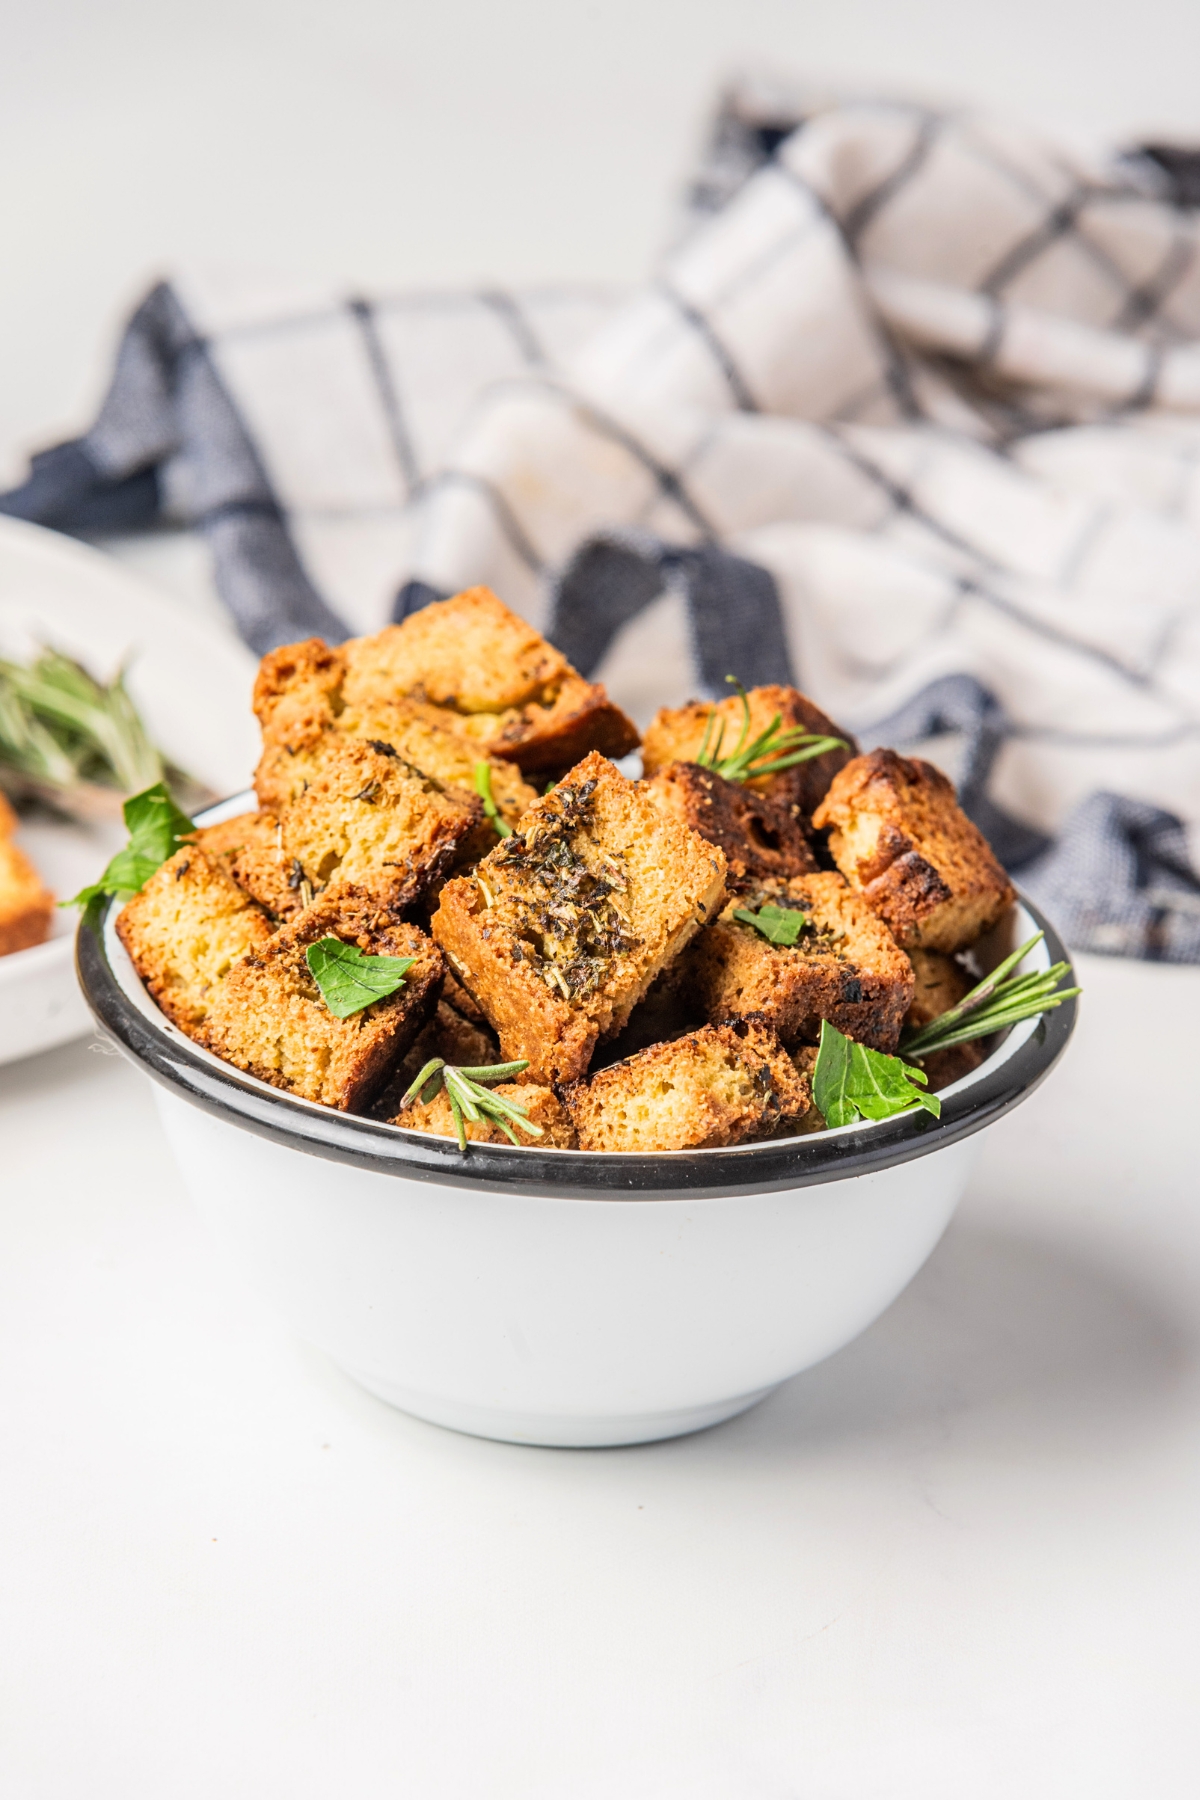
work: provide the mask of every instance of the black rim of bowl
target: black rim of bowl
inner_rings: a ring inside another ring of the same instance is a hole
[[[96,1019],[126,1054],[163,1087],[201,1109],[275,1143],[354,1167],[436,1185],[568,1199],[672,1198],[685,1200],[784,1190],[836,1181],[888,1168],[946,1147],[988,1126],[1016,1106],[1040,1083],[1065,1049],[1077,1018],[1074,998],[1041,1017],[1030,1036],[1007,1053],[991,1057],[961,1090],[944,1093],[940,1120],[920,1108],[888,1120],[827,1133],[716,1150],[610,1154],[470,1142],[464,1154],[454,1141],[405,1130],[309,1103],[271,1088],[208,1056],[145,1016],[124,992],[107,954],[103,915],[95,926],[81,922],[77,938],[77,967],[82,989]],[[1021,896],[1021,904],[1042,931],[1051,962],[1068,960],[1060,938],[1036,907]]]

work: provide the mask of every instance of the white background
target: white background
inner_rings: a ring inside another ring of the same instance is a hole
[[[1084,1023],[1064,1071],[993,1135],[961,1218],[907,1296],[859,1343],[729,1427],[672,1445],[605,1453],[525,1451],[459,1438],[390,1413],[273,1325],[213,1254],[188,1212],[140,1076],[80,1045],[0,1072],[0,1791],[6,1800],[1006,1800],[1191,1800],[1198,1786],[1196,1615],[1200,1609],[1200,1236],[1194,1127],[1199,973],[1085,960]],[[25,451],[83,425],[101,390],[120,317],[155,276],[186,260],[248,263],[385,284],[562,275],[636,279],[654,257],[720,73],[740,62],[986,100],[1088,133],[1200,133],[1200,6],[1175,0],[1137,4],[732,0],[308,5],[280,0],[4,2],[0,9],[0,476],[16,477]]]

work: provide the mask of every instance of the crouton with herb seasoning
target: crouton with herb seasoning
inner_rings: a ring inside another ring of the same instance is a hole
[[[562,654],[485,587],[477,587],[426,607],[373,636],[350,641],[341,647],[347,665],[342,698],[351,709],[405,696],[423,699],[448,711],[479,752],[510,760],[526,770],[557,772],[593,750],[620,757],[638,745],[638,733],[628,718],[609,699],[603,687],[581,678]]]
[[[904,759],[893,750],[881,749],[855,759],[840,770],[815,815],[814,826],[829,829],[829,849],[840,871],[887,924],[900,945],[951,952],[967,947],[995,923],[1015,898],[1015,891],[982,834],[958,807],[953,783],[938,769],[919,759]]]
[[[904,1022],[906,1029],[915,1030],[931,1023],[962,1000],[975,982],[953,958],[942,952],[912,948],[907,953],[913,970],[915,983],[914,995]],[[980,1065],[984,1057],[978,1042],[967,1042],[919,1059],[919,1065],[927,1075],[930,1091],[939,1091]]]
[[[598,1038],[617,1034],[657,975],[723,902],[726,863],[721,850],[663,813],[606,759],[593,752],[523,817],[521,830],[498,845],[472,874],[448,882],[430,928],[497,1032],[505,1060],[528,1059],[530,1080],[555,1083],[575,1079],[586,1070]]]
[[[475,1067],[493,1064],[500,1060],[495,1036],[486,1026],[472,1022],[448,1003],[444,992],[433,1013],[393,1072],[372,1110],[376,1117],[390,1121],[399,1110],[405,1093],[421,1069],[430,1060],[438,1057],[456,1066]]]
[[[790,768],[745,779],[744,786],[784,806],[798,822],[806,823],[837,772],[856,752],[856,742],[798,690],[782,684],[752,688],[747,695],[751,717],[746,743],[753,743],[779,715],[782,730],[796,729],[817,736],[841,738],[849,748],[830,750]],[[678,709],[661,708],[644,735],[642,751],[645,776],[654,776],[673,762],[695,762],[707,738],[708,754],[713,755],[722,729],[721,755],[731,754],[741,735],[746,716],[740,694],[716,702],[693,701]]]
[[[579,1145],[571,1118],[552,1089],[523,1080],[498,1084],[489,1091],[512,1104],[523,1107],[530,1123],[541,1128],[541,1136],[523,1132],[518,1124],[512,1127],[519,1144],[541,1148],[574,1149]],[[456,1138],[457,1129],[449,1098],[443,1088],[428,1104],[415,1100],[389,1120],[398,1126],[441,1137]],[[485,1117],[477,1122],[463,1120],[464,1133],[469,1141],[493,1143],[511,1142],[494,1119]]]
[[[669,764],[643,783],[644,789],[657,807],[721,848],[726,858],[731,888],[751,878],[788,877],[814,872],[817,866],[805,833],[789,807],[694,763],[678,762]]]
[[[822,872],[788,881],[759,883],[729,903],[718,920],[688,951],[688,968],[700,1008],[712,1022],[747,1016],[761,1017],[788,1047],[817,1040],[823,1018],[864,1045],[886,1052],[894,1051],[915,984],[910,963],[864,900],[838,874]],[[760,919],[758,925],[738,913]]]
[[[247,813],[197,831],[196,846],[217,863],[241,887],[257,901],[275,922],[287,922],[299,915],[312,893],[306,894],[302,869],[295,859],[288,859],[283,850],[278,818],[270,812]]]
[[[659,1044],[563,1089],[562,1099],[577,1131],[580,1149],[613,1152],[649,1152],[726,1146],[765,1135],[807,1113],[811,1104],[811,1085],[800,1075],[772,1032],[756,1021],[743,1020],[734,1024],[705,1027],[667,1044]]]
[[[272,927],[263,910],[233,880],[217,859],[190,845],[167,860],[123,908],[116,921],[117,932],[138,973],[158,1007],[183,1030],[193,1034],[205,1018],[214,993],[233,965],[249,951],[263,949],[272,939]]]
[[[211,1051],[240,1069],[300,1097],[344,1111],[363,1112],[425,1024],[436,1003],[445,965],[437,948],[415,925],[393,922],[375,903],[347,894],[339,900],[320,899],[265,944],[238,960],[211,994],[206,1015],[193,1034]],[[414,959],[397,991],[343,1018],[330,1011],[305,960],[308,947],[330,936],[367,954]]]

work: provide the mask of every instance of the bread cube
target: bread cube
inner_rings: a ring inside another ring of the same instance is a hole
[[[687,958],[699,1005],[711,1022],[755,1015],[772,1027],[787,1047],[819,1039],[821,1021],[827,1019],[842,1033],[874,1049],[890,1053],[895,1047],[915,987],[911,964],[863,898],[853,892],[839,874],[822,872],[784,882],[761,883],[729,904],[712,927],[700,935]],[[738,909],[756,913],[765,905],[800,910],[806,923],[792,947],[772,942],[754,926],[733,916]]]
[[[299,915],[305,904],[302,868],[284,853],[278,817],[269,812],[247,813],[200,830],[196,837],[196,846],[215,862],[264,909],[274,922],[288,922]]]
[[[524,1133],[517,1124],[512,1127],[519,1144],[541,1148],[573,1149],[577,1147],[576,1133],[570,1117],[552,1089],[526,1081],[497,1083],[488,1089],[511,1103],[524,1107],[531,1123],[542,1127],[542,1135],[537,1137]],[[443,1088],[428,1105],[415,1101],[395,1115],[390,1122],[398,1126],[446,1138],[456,1138],[457,1131],[448,1097]],[[477,1123],[464,1120],[464,1133],[470,1142],[506,1143],[511,1141],[495,1122],[486,1118]]]
[[[346,671],[345,658],[340,648],[331,647],[316,637],[295,644],[280,646],[263,657],[255,681],[252,704],[265,738],[271,734],[288,736],[335,722],[342,709],[342,688]]]
[[[598,1038],[617,1034],[658,973],[723,902],[726,863],[722,851],[658,810],[639,785],[629,781],[606,759],[593,752],[524,816],[521,830],[499,844],[470,875],[448,881],[432,923],[433,935],[499,1035],[504,1060],[528,1059],[530,1079],[544,1084],[573,1080],[586,1070]]]
[[[942,952],[913,948],[908,953],[915,980],[914,995],[904,1022],[906,1028],[917,1029],[931,1023],[964,998],[974,982],[954,959]],[[938,1091],[979,1066],[983,1060],[983,1052],[978,1042],[967,1042],[919,1059],[920,1066],[927,1075],[930,1091]]]
[[[41,944],[48,935],[54,908],[54,897],[44,886],[35,868],[7,834],[0,834],[0,957]],[[0,800],[14,828],[16,821],[1,796]]]
[[[435,1056],[460,1067],[488,1066],[500,1060],[495,1038],[488,1028],[471,1022],[446,1001],[444,987],[443,994],[432,1014],[396,1067],[372,1109],[375,1116],[390,1121],[399,1112],[404,1095],[423,1066]]]
[[[806,823],[836,773],[856,752],[857,746],[849,734],[831,721],[809,698],[790,686],[768,685],[749,690],[750,727],[746,743],[751,743],[767,729],[776,715],[781,715],[781,729],[797,728],[812,734],[842,738],[850,748],[826,751],[823,755],[785,770],[755,778],[743,785],[787,808],[798,822]],[[642,746],[644,774],[652,777],[673,762],[693,762],[701,750],[714,710],[717,718],[709,738],[710,751],[723,724],[722,756],[733,753],[745,722],[741,698],[735,694],[718,702],[693,701],[678,709],[661,709],[645,734]]]
[[[410,695],[449,710],[479,753],[513,761],[523,769],[548,772],[564,769],[592,750],[619,757],[638,745],[637,729],[608,698],[604,688],[580,677],[563,656],[484,586],[429,605],[376,635],[351,641],[342,647],[347,670],[342,694],[350,709]]]
[[[193,1034],[206,1017],[213,995],[234,964],[250,951],[263,949],[272,939],[272,927],[263,910],[236,884],[218,860],[193,845],[178,850],[123,908],[115,924],[119,937],[155,1003],[180,1029]]]
[[[770,1134],[783,1122],[803,1118],[811,1104],[811,1086],[797,1071],[772,1032],[756,1022],[743,1020],[735,1024],[705,1027],[671,1043],[657,1045],[565,1088],[561,1097],[577,1131],[581,1150],[642,1152],[719,1147]]]
[[[240,1069],[299,1097],[348,1112],[363,1112],[424,1025],[436,1003],[445,965],[435,945],[414,925],[394,922],[376,905],[357,895],[315,901],[298,919],[238,961],[208,997],[208,1011],[193,1035],[214,1053]],[[330,1010],[309,970],[305,953],[310,945],[332,936],[369,954],[415,958],[398,991],[342,1019]]]
[[[892,750],[882,749],[857,758],[840,770],[814,817],[814,826],[829,829],[829,848],[838,867],[906,949],[914,947],[952,952],[968,946],[995,923],[1016,898],[1014,889],[981,833],[958,807],[953,785],[941,771],[919,759],[904,759]]]
[[[807,839],[791,808],[693,763],[671,763],[643,783],[644,789],[657,807],[721,848],[726,858],[731,889],[751,878],[786,878],[816,871],[817,866]]]

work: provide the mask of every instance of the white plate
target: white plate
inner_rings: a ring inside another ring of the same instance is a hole
[[[0,655],[25,661],[45,642],[76,657],[101,676],[127,661],[129,690],[156,743],[176,763],[220,795],[243,790],[258,753],[258,735],[249,705],[256,660],[237,640],[186,614],[180,605],[106,555],[60,535],[17,521],[0,518]],[[91,1020],[75,982],[73,953],[74,913],[59,912],[48,943],[0,958],[0,1064],[64,1043],[88,1030]],[[67,897],[96,876],[123,835],[119,829],[60,826],[41,821],[21,827],[18,839],[58,898]]]

